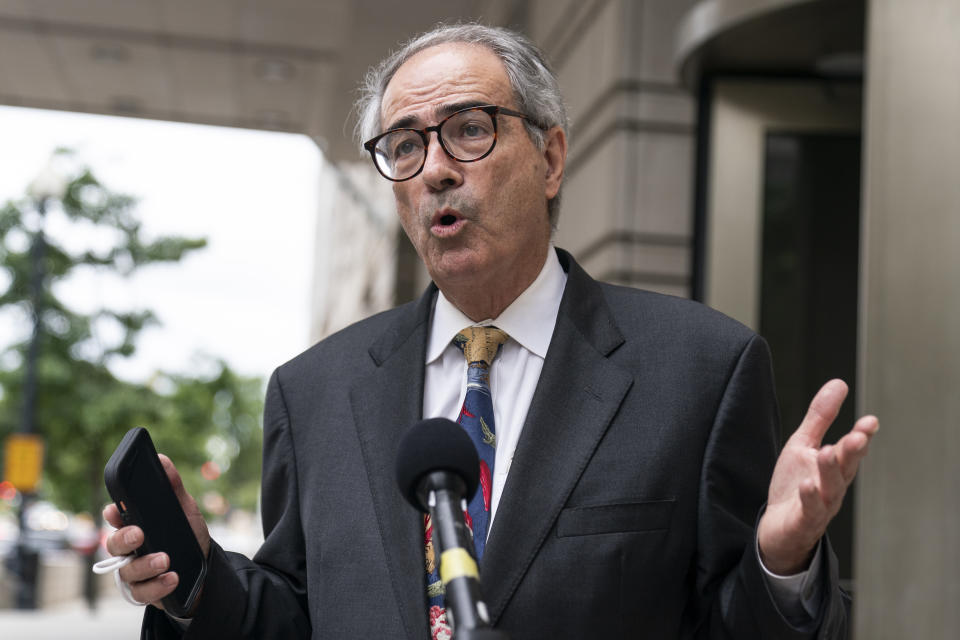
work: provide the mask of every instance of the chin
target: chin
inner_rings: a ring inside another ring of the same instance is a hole
[[[488,261],[468,250],[453,251],[447,250],[433,260],[427,270],[438,285],[442,282],[455,282],[477,278],[478,275],[486,273],[491,269]]]

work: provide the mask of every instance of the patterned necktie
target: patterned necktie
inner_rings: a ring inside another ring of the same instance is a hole
[[[490,367],[500,348],[508,338],[506,333],[496,327],[468,327],[456,335],[453,342],[463,353],[468,364],[466,392],[457,422],[466,430],[477,449],[480,462],[480,487],[469,503],[465,516],[467,526],[471,528],[477,559],[482,558],[489,524],[496,442],[493,406],[489,382]],[[425,519],[426,570],[428,574],[428,589],[431,636],[442,639],[446,626],[442,584],[438,575],[438,561],[432,539],[433,526],[429,515]]]

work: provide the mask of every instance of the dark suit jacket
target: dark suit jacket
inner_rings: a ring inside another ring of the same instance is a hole
[[[757,335],[727,317],[690,301],[594,282],[564,251],[559,254],[569,276],[550,346],[480,567],[483,590],[494,624],[516,639],[666,638],[837,638],[846,636],[847,614],[832,553],[825,553],[822,571],[828,582],[820,618],[799,630],[783,620],[767,590],[755,552],[754,530],[778,450],[778,418],[767,346]],[[372,317],[326,339],[276,371],[269,384],[264,430],[263,515],[266,540],[253,561],[214,547],[200,608],[186,636],[201,638],[428,638],[422,517],[402,499],[394,479],[394,458],[399,438],[421,415],[426,337],[435,287],[415,303]],[[144,629],[146,638],[173,635],[168,619],[149,608]]]

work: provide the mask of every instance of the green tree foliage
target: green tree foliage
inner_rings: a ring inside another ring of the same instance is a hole
[[[158,386],[169,387],[174,391],[164,396],[163,408],[155,429],[151,429],[158,450],[168,455],[176,462],[186,484],[206,511],[217,513],[216,501],[210,502],[211,497],[224,496],[231,505],[253,510],[259,495],[262,437],[263,384],[261,379],[239,376],[220,360],[216,365],[217,372],[205,378],[169,376]],[[206,477],[201,469],[204,464],[208,465]]]
[[[126,276],[149,264],[175,262],[206,245],[205,239],[170,236],[146,239],[134,212],[135,200],[102,185],[88,168],[74,164],[63,198],[45,200],[45,217],[31,198],[8,202],[0,208],[0,311],[17,314],[27,326],[38,309],[41,321],[34,424],[46,443],[43,494],[65,509],[97,513],[106,500],[102,474],[105,463],[125,432],[133,426],[148,426],[158,448],[176,462],[190,491],[215,512],[221,511],[210,497],[222,493],[233,506],[254,507],[259,479],[260,424],[262,380],[240,377],[221,361],[212,364],[210,375],[195,377],[158,374],[143,384],[116,379],[107,365],[135,353],[137,334],[156,321],[151,311],[100,309],[88,314],[69,308],[55,293],[59,286],[69,286],[69,278],[83,269],[107,270]],[[22,428],[25,372],[30,339],[29,335],[0,353],[0,439]],[[77,244],[42,232],[45,221],[60,216],[59,230],[84,227],[97,229],[96,247],[69,249]],[[44,280],[39,304],[34,304],[31,282],[35,272],[29,249],[41,233],[44,238],[42,265]],[[210,460],[217,466],[208,465],[204,475],[200,467]]]

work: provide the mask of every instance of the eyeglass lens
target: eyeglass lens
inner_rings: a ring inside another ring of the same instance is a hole
[[[490,151],[496,140],[496,132],[492,116],[479,109],[471,109],[456,113],[441,123],[439,132],[443,147],[454,158],[461,161],[470,161],[478,159]],[[419,131],[411,130],[400,130],[390,133],[379,139],[375,147],[375,156],[378,166],[383,173],[394,179],[403,179],[411,176],[420,170],[426,156],[425,142]]]

